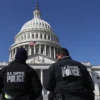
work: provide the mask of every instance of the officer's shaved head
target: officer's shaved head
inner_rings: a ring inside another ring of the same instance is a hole
[[[69,56],[69,52],[66,48],[62,48],[60,49],[59,49],[57,53],[58,55]]]

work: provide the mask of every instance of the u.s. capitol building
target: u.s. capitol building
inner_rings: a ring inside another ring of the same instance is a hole
[[[36,9],[33,13],[34,15],[33,19],[32,19],[24,24],[21,29],[16,35],[14,39],[15,41],[11,46],[9,50],[9,61],[7,62],[0,62],[0,68],[2,68],[6,65],[11,61],[13,60],[15,55],[18,48],[23,47],[28,51],[28,58],[26,62],[32,67],[36,70],[41,80],[42,85],[43,83],[43,74],[50,65],[56,61],[56,54],[57,50],[61,47],[59,44],[59,40],[57,36],[53,31],[49,23],[41,19],[41,15],[38,4],[37,3]],[[91,75],[95,84],[95,91],[96,100],[100,100],[100,66],[93,66],[88,62],[86,63],[82,63],[87,66],[87,68]],[[42,93],[45,100],[46,98],[47,100],[47,93],[44,88]]]

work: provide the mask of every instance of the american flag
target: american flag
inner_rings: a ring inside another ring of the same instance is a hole
[[[37,42],[35,41],[33,41],[28,43],[30,44],[28,45],[32,46],[36,45]]]

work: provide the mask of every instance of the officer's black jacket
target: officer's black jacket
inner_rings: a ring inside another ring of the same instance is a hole
[[[35,70],[27,65],[24,61],[20,60],[15,60],[12,62],[7,66],[3,68],[0,72],[0,79],[3,81],[0,81],[0,85],[2,82],[2,85],[1,85],[4,92],[6,92],[11,95],[11,96],[15,98],[19,96],[27,95],[34,96],[34,98],[36,98],[40,95],[42,90],[42,86],[39,78]],[[21,76],[19,80],[18,77],[20,76],[22,74],[22,76],[24,72],[24,76],[23,78],[25,79],[20,79],[22,78]],[[17,74],[17,76],[15,75],[14,74],[15,73]],[[19,75],[16,73],[17,72],[19,73],[19,74]],[[21,71],[22,73],[20,74]],[[9,78],[10,75],[10,80]],[[11,77],[16,77],[14,78]],[[13,75],[12,74],[13,72]],[[25,81],[22,81],[23,80]]]
[[[91,94],[89,95],[93,94],[94,86],[94,84],[88,71],[87,72],[87,68],[82,64],[78,62],[73,60],[69,57],[66,57],[62,59],[51,65],[48,70],[44,73],[44,87],[49,91],[53,92],[57,92],[59,91],[63,93],[64,94],[73,96],[74,95],[83,96],[83,97],[87,95],[85,94]],[[69,75],[67,76],[66,74],[66,77],[62,77],[62,66],[78,66],[80,74],[80,76]]]

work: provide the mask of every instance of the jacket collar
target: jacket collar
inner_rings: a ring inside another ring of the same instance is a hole
[[[65,56],[61,59],[73,59],[69,56]]]
[[[19,59],[15,59],[14,62],[20,62],[25,63],[26,61]]]

